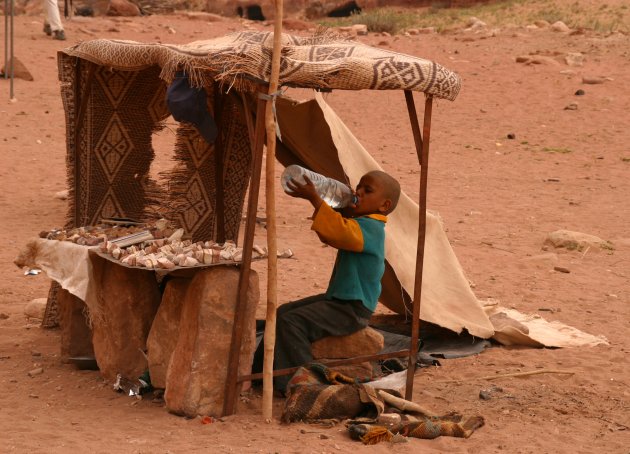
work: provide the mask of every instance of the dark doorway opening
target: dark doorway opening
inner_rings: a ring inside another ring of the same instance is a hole
[[[253,5],[249,5],[244,8],[240,6],[237,7],[237,12],[238,16],[251,20],[260,21],[265,21],[266,19],[263,13],[262,9],[260,5],[255,4]]]
[[[338,7],[329,12],[327,16],[330,17],[348,17],[354,14],[358,14],[362,11],[359,5],[354,1],[350,1]]]

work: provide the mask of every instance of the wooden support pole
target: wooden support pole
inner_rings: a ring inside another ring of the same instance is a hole
[[[275,14],[271,74],[268,94],[272,97],[267,102],[265,115],[267,136],[266,176],[266,208],[268,260],[267,303],[266,321],[264,339],[263,386],[262,412],[265,419],[271,419],[272,415],[273,393],[273,365],[276,334],[277,288],[277,254],[275,195],[275,160],[276,138],[276,123],[274,113],[274,103],[279,84],[280,60],[282,34],[283,0],[274,0]]]
[[[225,153],[223,136],[224,126],[224,96],[218,82],[215,82],[213,97],[214,103],[214,114],[219,132],[214,144],[215,174],[215,211],[216,215],[215,224],[215,230],[216,234],[214,240],[218,243],[224,243],[226,239],[225,234],[225,209],[224,202],[225,198],[224,179],[224,157]],[[231,239],[236,240],[236,238]]]
[[[251,266],[252,251],[256,222],[262,163],[263,148],[265,136],[265,101],[259,98],[257,106],[255,134],[255,139],[252,145],[252,168],[249,192],[245,232],[243,242],[243,255],[234,320],[230,349],[223,407],[223,415],[233,415],[235,406],[240,353],[244,321],[242,315],[245,311]]]
[[[428,160],[432,105],[432,95],[426,95],[424,115],[423,134],[420,134],[419,125],[412,92],[405,89],[405,96],[419,162],[421,166],[419,196],[419,214],[418,235],[414,289],[412,327],[407,374],[405,398],[412,401],[414,375],[417,358],[417,349],[419,334],[420,313],[423,269],[425,239],[426,231],[426,210],[427,200],[426,196],[428,171]]]

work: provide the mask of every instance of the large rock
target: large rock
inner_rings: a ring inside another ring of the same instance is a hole
[[[595,250],[602,249],[612,249],[612,244],[596,236],[574,231],[564,230],[558,230],[548,234],[544,242],[544,246],[552,246],[556,248],[565,248],[571,250],[575,250],[582,251],[589,247]]]
[[[129,17],[140,16],[140,10],[138,6],[128,0],[110,0],[109,7],[107,11],[107,15],[112,16],[125,16]]]
[[[314,359],[328,358],[333,359],[351,358],[361,356],[377,354],[383,349],[384,344],[384,340],[382,335],[374,329],[367,327],[350,335],[344,336],[332,336],[321,339],[312,344],[312,353]]]
[[[118,373],[129,379],[135,379],[146,370],[147,364],[144,354],[148,334],[160,302],[161,297],[154,272],[129,268],[104,260],[102,272],[99,279],[95,279],[100,305],[100,316],[93,318],[93,342],[95,357],[102,375],[108,380],[113,381]]]
[[[57,300],[59,315],[59,323],[61,330],[61,358],[64,362],[73,357],[94,357],[94,352],[92,341],[92,332],[87,318],[86,303],[63,288],[60,288],[57,293]]]
[[[183,305],[180,322],[180,334],[167,371],[165,398],[166,406],[172,413],[193,417],[197,415],[218,415],[222,413],[228,364],[240,273],[238,268],[226,266],[217,266],[197,273],[189,285]],[[259,295],[257,274],[252,270],[250,277],[246,306],[240,315],[245,318],[239,362],[239,374],[245,375],[250,372],[255,344],[255,313]]]
[[[165,388],[168,365],[173,351],[178,340],[181,314],[190,279],[173,279],[168,281],[163,294],[162,299],[147,339],[148,363],[152,386],[158,388]]]

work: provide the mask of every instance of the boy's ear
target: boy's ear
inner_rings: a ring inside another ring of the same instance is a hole
[[[392,205],[392,201],[389,199],[385,199],[382,204],[379,208],[379,211],[384,214],[387,214],[390,210]]]

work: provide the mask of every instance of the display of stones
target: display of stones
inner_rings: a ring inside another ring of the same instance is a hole
[[[121,247],[117,240],[105,241],[101,246],[101,252],[109,255],[123,264],[132,267],[140,267],[150,269],[173,269],[177,267],[191,267],[229,262],[241,262],[243,251],[233,241],[227,241],[221,244],[210,241],[199,241],[194,243],[190,240],[182,240],[183,229],[178,229],[169,238],[155,239],[150,240],[126,247]],[[253,258],[260,258],[266,256],[266,250],[254,245],[253,252]]]
[[[43,231],[39,233],[40,238],[62,241],[69,241],[80,245],[91,246],[96,246],[107,240],[111,240],[138,234],[142,232],[147,232],[151,235],[150,238],[167,238],[173,234],[176,230],[169,224],[171,223],[163,218],[153,223],[147,223],[143,224],[128,220],[103,220],[103,223],[93,226],[85,226],[69,229],[55,229],[48,231]]]

